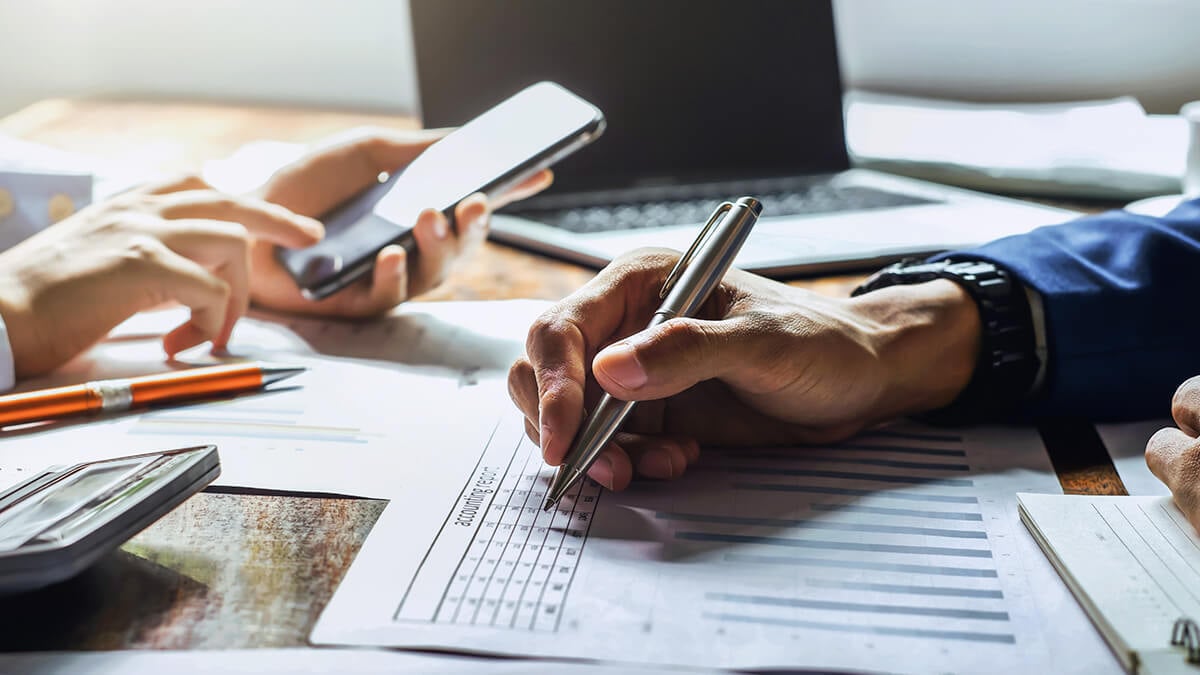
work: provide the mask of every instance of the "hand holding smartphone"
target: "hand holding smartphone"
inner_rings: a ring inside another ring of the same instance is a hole
[[[420,211],[431,207],[442,211],[452,223],[455,205],[477,191],[489,195],[510,189],[595,139],[604,131],[605,119],[600,109],[555,83],[539,82],[513,95],[433,144],[405,168],[325,214],[326,235],[320,243],[304,249],[276,249],[276,256],[307,298],[321,300],[370,272],[380,249],[397,243],[415,254],[415,242],[412,231]]]

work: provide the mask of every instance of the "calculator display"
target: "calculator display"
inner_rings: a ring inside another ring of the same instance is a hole
[[[66,579],[85,568],[106,552],[114,549],[209,483],[219,474],[219,460],[214,446],[199,446],[91,462],[64,468],[51,468],[0,494],[0,593],[28,590]]]
[[[0,512],[0,551],[11,550],[23,545],[46,530],[77,514],[99,495],[107,495],[136,469],[153,462],[155,458],[140,458],[87,466],[72,474],[64,477],[50,486]]]

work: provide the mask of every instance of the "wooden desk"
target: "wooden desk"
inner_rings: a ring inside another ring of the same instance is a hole
[[[69,583],[3,602],[6,615],[25,617],[0,633],[0,650],[295,646],[306,644],[307,635],[384,506],[382,501],[252,494],[215,489],[199,495],[128,543],[123,550]],[[248,141],[262,138],[305,142],[361,124],[412,129],[412,119],[379,115],[169,103],[46,100],[0,120],[0,132],[70,150],[163,172],[196,171],[205,160],[223,158]],[[532,298],[559,300],[587,281],[595,271],[489,243],[480,254],[459,268],[444,285],[420,300]],[[1066,491],[1105,494],[1125,493],[1106,455],[1096,455],[1095,439],[1085,438],[1091,426],[1068,422],[1042,429]],[[794,282],[822,293],[845,296],[861,277],[840,276]]]

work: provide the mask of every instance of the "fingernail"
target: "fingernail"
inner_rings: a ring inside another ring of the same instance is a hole
[[[481,203],[472,215],[470,219],[470,227],[486,228],[488,220],[488,208],[486,203]]]
[[[434,233],[438,239],[446,239],[449,234],[448,222],[443,218],[435,218],[434,223]]]
[[[588,472],[589,477],[599,483],[607,489],[612,490],[614,477],[613,472],[613,467],[611,459],[604,455],[600,455],[590,468]]]
[[[622,387],[629,390],[635,390],[646,384],[648,377],[643,366],[638,359],[636,351],[632,346],[625,342],[618,342],[604,349],[602,353],[604,357],[595,364],[604,374]]]
[[[323,238],[325,231],[324,225],[320,221],[310,218],[306,218],[301,221],[303,229],[309,234],[315,238]]]
[[[449,233],[448,225],[446,219],[435,211],[431,210],[426,210],[421,214],[421,218],[432,220],[432,227],[434,235],[438,239],[445,239]]]
[[[670,450],[664,449],[664,451],[648,453],[644,458],[642,462],[642,473],[650,477],[655,478],[666,479],[674,477],[675,473]]]

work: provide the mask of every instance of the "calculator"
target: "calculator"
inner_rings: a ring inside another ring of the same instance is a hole
[[[217,447],[210,445],[162,451],[49,468],[0,494],[0,595],[31,590],[70,578],[157,520],[214,480],[221,472]]]

